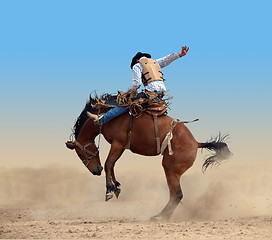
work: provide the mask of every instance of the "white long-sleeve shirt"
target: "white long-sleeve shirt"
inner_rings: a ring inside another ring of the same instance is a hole
[[[132,85],[129,87],[127,92],[131,93],[130,92],[134,89],[138,89],[141,85],[142,81],[142,74],[143,68],[141,63],[139,62],[133,66],[132,71]],[[166,88],[163,81],[153,81],[151,82],[145,86],[145,89],[152,92],[154,91],[161,92],[166,92]],[[158,59],[156,59],[156,60],[160,67],[163,68],[167,66],[175,60],[179,58],[180,57],[178,53],[174,53]]]

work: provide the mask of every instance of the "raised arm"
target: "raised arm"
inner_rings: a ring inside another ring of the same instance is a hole
[[[156,60],[162,69],[163,68],[167,66],[175,60],[186,55],[189,49],[189,47],[185,46],[183,47],[182,48],[182,49],[180,53],[174,53],[166,56],[162,58],[156,59]]]

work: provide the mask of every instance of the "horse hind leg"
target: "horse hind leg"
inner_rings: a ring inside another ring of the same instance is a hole
[[[184,157],[178,161],[174,157],[177,153],[176,151],[173,156],[169,156],[168,153],[164,155],[163,160],[163,166],[169,189],[170,194],[170,198],[168,202],[162,211],[157,215],[151,218],[151,220],[155,221],[162,220],[167,220],[172,216],[174,211],[179,203],[183,197],[183,195],[180,184],[180,180],[181,176],[187,169],[191,167],[195,159],[195,155]]]
[[[154,221],[161,220],[168,220],[172,215],[175,209],[183,197],[183,194],[180,185],[180,180],[181,174],[178,174],[172,171],[165,170],[165,174],[167,179],[167,183],[169,188],[170,194],[170,198],[168,202],[162,211],[157,215],[151,218],[151,220],[156,220]]]

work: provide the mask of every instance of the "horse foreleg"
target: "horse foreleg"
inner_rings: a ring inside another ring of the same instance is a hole
[[[112,182],[114,183],[115,187],[114,193],[117,199],[119,197],[121,190],[121,186],[120,188],[121,184],[116,180],[114,170],[114,166],[112,169]]]
[[[106,201],[110,200],[113,196],[113,192],[118,197],[120,193],[120,183],[117,181],[116,180],[114,172],[114,166],[116,162],[120,157],[122,154],[124,150],[125,149],[121,146],[117,144],[112,144],[111,147],[109,154],[105,163],[106,183],[106,194],[105,199]]]

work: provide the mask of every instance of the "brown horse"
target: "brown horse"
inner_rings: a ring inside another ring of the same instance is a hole
[[[70,149],[74,149],[89,171],[95,175],[101,175],[102,168],[99,156],[99,150],[96,146],[94,141],[96,136],[102,133],[104,137],[111,145],[110,151],[105,163],[106,183],[106,200],[109,200],[113,195],[114,192],[117,198],[120,192],[120,183],[116,180],[114,172],[114,166],[116,162],[120,157],[124,151],[128,142],[128,130],[130,126],[130,115],[126,113],[116,118],[105,124],[101,128],[95,125],[92,119],[88,118],[87,111],[97,113],[89,101],[79,117],[74,128],[74,136],[75,140],[66,142],[66,146]],[[167,147],[163,153],[162,165],[164,169],[170,193],[170,200],[162,211],[152,219],[169,219],[172,215],[176,207],[181,200],[183,196],[180,184],[180,179],[183,173],[193,165],[196,157],[198,148],[207,148],[215,153],[204,161],[203,168],[204,172],[209,165],[218,164],[229,157],[231,154],[224,140],[226,136],[220,137],[205,143],[198,143],[188,129],[183,123],[178,122],[173,130],[173,136],[171,143],[173,154],[169,154],[169,150]],[[147,156],[152,156],[157,155],[157,148],[154,133],[154,123],[152,117],[144,112],[140,117],[134,118],[131,125],[130,150],[135,153]],[[157,121],[159,131],[160,139],[163,139],[169,131],[173,119],[168,116],[160,116]]]

